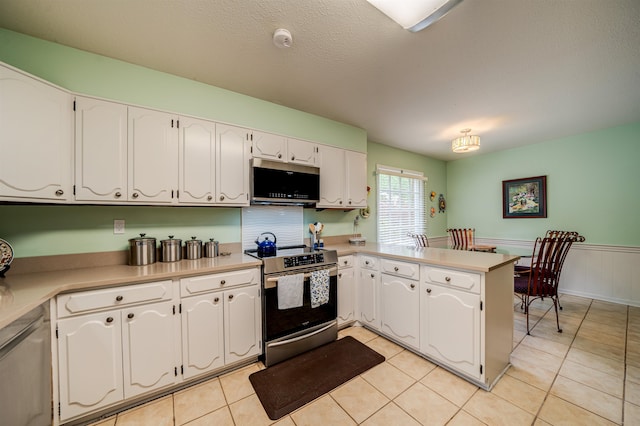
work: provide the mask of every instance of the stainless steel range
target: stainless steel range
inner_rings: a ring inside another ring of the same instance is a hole
[[[263,282],[262,280],[264,362],[267,367],[337,339],[337,252],[333,250],[313,250],[305,246],[278,247],[276,256],[263,258]],[[247,250],[247,254],[257,257],[257,250]]]

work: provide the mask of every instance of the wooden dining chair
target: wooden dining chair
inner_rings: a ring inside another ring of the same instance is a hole
[[[414,239],[415,244],[416,248],[420,248],[429,247],[429,242],[427,237],[426,234],[420,234],[408,233],[407,235]]]
[[[475,243],[475,228],[450,228],[446,230],[449,235],[449,245],[450,249],[489,252],[495,252],[497,246],[487,245],[479,245]]]
[[[553,301],[558,332],[562,332],[559,323],[559,312],[562,308],[558,296],[558,285],[563,265],[569,250],[574,242],[584,242],[585,238],[576,232],[570,231],[547,231],[544,237],[538,237],[535,242],[532,254],[531,266],[527,268],[516,269],[514,279],[514,293],[521,298],[521,308],[526,315],[527,329],[527,334],[530,334],[529,312],[530,304],[536,299],[543,299],[548,296]]]

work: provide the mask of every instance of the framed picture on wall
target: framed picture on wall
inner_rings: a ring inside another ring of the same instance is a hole
[[[546,189],[546,176],[537,176],[535,177],[507,180],[502,181],[502,190],[503,218],[547,218]]]

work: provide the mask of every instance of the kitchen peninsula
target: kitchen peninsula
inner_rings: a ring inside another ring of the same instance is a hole
[[[519,257],[510,255],[460,251],[436,248],[416,249],[368,243],[363,246],[340,244],[326,247],[338,250],[340,271],[345,272],[350,267],[354,274],[339,278],[338,310],[350,318],[341,325],[358,323],[437,363],[485,389],[490,389],[509,365],[513,331],[513,264]],[[108,293],[117,288],[127,292],[131,288],[160,293],[153,305],[159,307],[179,306],[179,312],[173,323],[176,330],[174,347],[180,347],[180,314],[183,327],[191,327],[185,310],[189,302],[223,294],[222,289],[199,293],[198,286],[215,278],[226,277],[229,285],[224,294],[243,300],[258,297],[256,278],[260,261],[238,253],[229,256],[141,266],[116,265],[48,272],[9,274],[0,283],[4,287],[3,302],[0,306],[0,328],[51,299],[52,330],[56,321],[69,323],[92,314],[77,307],[82,298],[69,302],[76,296]],[[114,409],[135,399],[154,396],[208,375],[214,375],[257,358],[256,345],[252,343],[251,351],[226,353],[226,361],[207,371],[192,369],[192,375],[168,379],[158,387],[143,389],[127,388],[127,377],[122,395],[101,405],[76,411],[73,400],[62,400],[63,415],[55,420],[56,425],[108,409]],[[252,324],[235,322],[230,328],[225,315],[225,334],[232,330],[242,330],[244,342],[251,341],[253,331],[260,328]],[[183,341],[182,348],[176,349],[179,375],[182,366],[187,372],[189,354],[199,350],[198,345],[188,347]],[[123,355],[131,372],[135,353],[130,347],[128,355]],[[254,318],[253,305],[244,305],[242,318],[249,311]],[[54,383],[59,403],[62,396],[61,383]],[[67,356],[62,352],[54,353],[54,371],[59,357]],[[123,306],[122,310],[123,336],[127,315]],[[64,374],[57,372],[53,381],[60,381]],[[230,294],[237,288],[244,293]],[[73,375],[67,375],[64,380],[73,380]]]

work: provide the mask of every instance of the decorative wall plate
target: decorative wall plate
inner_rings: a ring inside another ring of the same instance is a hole
[[[13,247],[6,241],[0,238],[0,277],[4,277],[4,272],[9,269],[9,268],[14,256]]]

